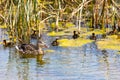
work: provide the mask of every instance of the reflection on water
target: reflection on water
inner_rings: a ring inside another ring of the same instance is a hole
[[[116,51],[109,50],[105,51],[101,51],[99,50],[94,41],[94,43],[89,44],[85,45],[82,47],[74,48],[70,48],[54,47],[50,46],[50,49],[52,49],[56,51],[52,53],[47,53],[43,56],[44,55],[41,55],[35,58],[26,58],[19,56],[19,54],[13,49],[15,48],[3,48],[0,44],[0,80],[120,80],[120,76],[119,78],[120,72],[120,67],[119,69],[120,63],[120,55],[116,53],[118,52]],[[48,42],[50,42],[49,40]]]
[[[98,50],[96,45],[94,44],[96,43],[90,43],[92,44],[88,44],[80,48],[68,48],[54,47],[50,47],[50,49],[54,49],[56,51],[52,53],[46,53],[43,57],[43,54],[36,58],[22,58],[16,53],[14,49],[10,49],[8,48],[4,49],[1,45],[0,48],[0,52],[1,50],[0,57],[0,62],[1,60],[0,69],[0,80],[118,80],[120,79],[119,74],[120,76],[120,68],[119,70],[120,62],[120,55],[115,51],[110,51],[110,50],[104,53],[103,51]]]

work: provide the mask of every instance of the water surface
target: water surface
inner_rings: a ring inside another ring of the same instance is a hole
[[[37,61],[36,58],[21,58],[15,50],[14,48],[4,48],[1,44],[0,47],[0,80],[120,80],[120,67],[119,69],[120,63],[120,55],[116,53],[118,52],[116,51],[108,50],[105,56],[97,47],[95,43],[91,43],[91,44],[84,45],[83,47],[74,48],[70,48],[54,47],[50,46],[49,50],[50,49],[55,50],[55,52],[45,54],[42,61]],[[46,41],[49,46],[50,43],[48,42],[52,41],[52,38],[48,37],[47,38],[49,39],[45,39],[45,43]]]

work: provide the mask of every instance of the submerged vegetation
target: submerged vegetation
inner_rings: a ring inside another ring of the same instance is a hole
[[[32,33],[36,30],[37,40],[44,32],[49,36],[55,37],[66,36],[71,36],[73,35],[73,31],[77,31],[81,34],[79,34],[79,38],[75,40],[71,39],[64,39],[64,38],[59,40],[60,44],[59,46],[69,47],[73,47],[81,46],[88,43],[92,42],[92,40],[89,40],[88,37],[89,36],[93,33],[97,35],[103,35],[108,36],[104,41],[98,41],[97,43],[100,48],[104,43],[104,48],[108,49],[112,49],[116,48],[118,51],[119,45],[119,41],[113,38],[109,40],[109,37],[108,34],[114,34],[117,36],[120,31],[120,1],[118,0],[70,0],[1,0],[0,3],[0,28],[6,29],[8,36],[9,34],[9,39],[15,43],[30,43]],[[108,47],[111,46],[110,48]]]

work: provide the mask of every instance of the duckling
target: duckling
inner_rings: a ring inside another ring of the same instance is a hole
[[[38,41],[40,42],[37,42],[37,45],[29,44],[22,44],[18,46],[16,46],[16,48],[22,55],[26,54],[24,55],[34,55],[35,56],[41,54],[42,54],[43,56],[44,52],[42,49],[43,47],[47,48],[47,47],[42,41]]]
[[[9,47],[14,45],[15,44],[11,42],[7,42],[6,40],[3,40],[3,46],[8,47]]]
[[[77,32],[75,31],[73,31],[73,36],[72,37],[73,39],[77,39],[79,36]]]
[[[95,33],[92,33],[92,35],[90,37],[91,40],[96,40],[96,36]]]
[[[59,45],[58,40],[59,39],[55,39],[51,44],[53,46],[58,46]]]
[[[36,31],[34,29],[32,35],[31,33],[31,38],[36,39],[37,39],[37,35],[38,36]]]

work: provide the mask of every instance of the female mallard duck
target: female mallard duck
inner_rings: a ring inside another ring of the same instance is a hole
[[[3,46],[8,47],[9,47],[14,45],[15,44],[11,42],[7,42],[6,40],[3,40]]]
[[[39,41],[38,43],[37,41],[37,45],[29,44],[22,44],[18,46],[16,46],[16,49],[21,53],[24,55],[24,54],[29,55],[35,55],[33,56],[40,54],[44,54],[43,50],[42,49],[43,47],[47,47],[43,42]]]

